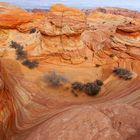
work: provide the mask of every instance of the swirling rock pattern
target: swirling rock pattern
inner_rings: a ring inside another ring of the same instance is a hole
[[[77,9],[66,7],[60,4],[52,6],[47,12],[30,12],[7,3],[0,3],[0,91],[0,140],[69,140],[139,140],[140,136],[140,66],[140,21],[138,17],[134,18],[127,17],[123,14],[117,15],[113,12],[109,13],[98,10],[86,13]],[[104,81],[104,85],[98,96],[90,97],[82,93],[76,98],[72,93],[70,87],[70,83],[75,81],[86,82],[91,82],[96,79],[100,79]],[[11,41],[15,41],[24,47],[29,59],[34,59],[39,62],[39,66],[34,69],[30,69],[21,64],[16,58],[15,50],[9,46]],[[68,79],[68,83],[63,86],[57,87],[52,87],[43,82],[44,74],[51,71],[56,71],[60,73]],[[117,66],[127,68],[135,73],[133,79],[129,81],[122,80],[112,74],[112,69]],[[35,29],[33,33],[29,32],[33,29]],[[95,67],[98,63],[99,67]]]

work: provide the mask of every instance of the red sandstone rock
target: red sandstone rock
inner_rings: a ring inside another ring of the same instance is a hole
[[[0,3],[0,21],[1,19],[0,23],[0,27],[3,28],[16,28],[16,26],[22,24],[27,23],[32,20],[31,14],[28,13],[24,10],[20,8],[15,7],[17,6],[12,6],[9,4],[4,3]]]
[[[140,32],[139,28],[140,24],[140,20],[117,15],[109,14],[102,11],[103,13],[95,11],[85,15],[82,11],[62,5],[58,5],[52,6],[49,11],[43,13],[39,11],[35,12],[28,12],[23,9],[4,3],[0,3],[0,63],[0,140],[68,140],[113,140],[138,140],[140,136],[140,95],[139,97],[140,89],[140,66]],[[81,92],[77,98],[71,93],[70,83],[75,81],[86,82],[92,82],[97,79],[105,81],[100,94],[94,97],[90,97]],[[39,62],[39,66],[34,69],[30,69],[22,65],[20,61],[16,60],[15,50],[9,46],[12,40],[22,45],[27,54],[29,59],[34,59]],[[43,75],[51,71],[56,71],[68,79],[68,83],[61,87],[53,88],[43,82]],[[135,73],[133,79],[129,81],[125,81],[116,77],[112,73],[112,69],[117,66],[127,68]],[[30,31],[31,29],[37,29],[32,34]],[[96,67],[97,63],[101,67]]]
[[[34,139],[39,138],[37,139],[43,140],[45,139],[50,140],[54,140],[58,139],[65,140],[65,139],[70,140],[82,140],[80,139],[89,140],[94,140],[92,139],[101,140],[124,140],[129,139],[138,140],[140,136],[139,131],[140,122],[139,120],[140,114],[139,110],[130,106],[126,105],[108,105],[99,107],[99,109],[95,108],[94,105],[80,105],[78,106],[74,106],[66,111],[60,113],[53,117],[49,120],[38,126],[38,128],[28,136],[27,140]],[[134,114],[137,112],[138,110],[138,114]]]
[[[127,17],[136,18],[140,18],[140,13],[137,11],[132,11],[127,9],[117,8],[97,8],[96,11],[102,12],[108,14],[121,15]]]

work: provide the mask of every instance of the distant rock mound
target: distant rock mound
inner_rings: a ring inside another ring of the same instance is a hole
[[[136,11],[128,10],[130,9],[116,8],[98,8],[94,11],[96,11],[108,14],[121,15],[126,17],[135,18],[140,18],[140,12]]]

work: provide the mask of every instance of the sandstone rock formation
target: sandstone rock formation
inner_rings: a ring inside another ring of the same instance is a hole
[[[108,7],[106,8],[97,8],[96,11],[105,13],[109,14],[120,15],[127,17],[136,18],[140,18],[139,12],[126,9],[121,8],[117,8],[113,7],[115,8]]]
[[[94,11],[87,15],[83,12],[77,9],[66,7],[60,4],[52,6],[47,12],[28,12],[25,10],[6,3],[0,3],[0,90],[0,140],[69,140],[139,140],[140,136],[140,67],[140,20],[137,18],[132,18],[121,15],[116,15]],[[104,80],[104,85],[98,96],[90,97],[81,92],[77,98],[71,93],[70,83],[75,81],[86,82],[91,82],[97,79]],[[11,41],[16,42],[21,45],[26,52],[29,60],[35,60],[39,62],[38,68],[30,69],[22,64],[16,57],[15,49],[10,47]],[[69,80],[61,87],[52,87],[48,85],[43,81],[44,75],[51,71],[56,71]],[[112,72],[113,67],[119,67],[130,69],[134,74],[133,80],[125,81],[113,75]]]

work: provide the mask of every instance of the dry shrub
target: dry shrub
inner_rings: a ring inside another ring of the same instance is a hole
[[[95,81],[90,83],[86,83],[84,84],[80,82],[76,82],[72,83],[71,88],[72,88],[72,92],[76,95],[78,94],[75,92],[79,91],[81,92],[81,91],[86,93],[86,94],[90,96],[94,96],[98,94],[100,92],[101,88],[102,84],[103,86],[103,81],[99,80],[97,80]]]
[[[133,73],[129,70],[124,68],[116,67],[113,69],[113,73],[114,73],[120,77],[121,78],[125,80],[131,80],[133,77]]]
[[[15,59],[19,60],[23,60],[27,58],[27,53],[22,49],[16,49],[16,54],[17,58]]]
[[[67,78],[66,78],[62,75],[59,74],[54,71],[50,72],[49,73],[44,75],[43,77],[44,81],[48,83],[50,86],[57,87],[63,85],[63,84],[68,82]]]
[[[84,90],[86,94],[90,96],[94,96],[98,94],[101,89],[101,86],[97,85],[97,83],[86,83],[84,86]]]
[[[28,53],[23,50],[23,46],[18,43],[14,41],[11,41],[10,47],[15,49],[16,51],[16,57],[17,55],[16,59],[22,61],[22,64],[31,69],[32,69],[38,66],[39,62],[38,64],[38,61],[34,60],[28,60],[27,54]]]
[[[10,47],[15,49],[19,49],[22,50],[23,48],[23,46],[18,43],[14,41],[11,41]]]
[[[27,59],[23,61],[22,64],[31,69],[36,68],[38,66],[38,62],[35,60],[29,60]]]

